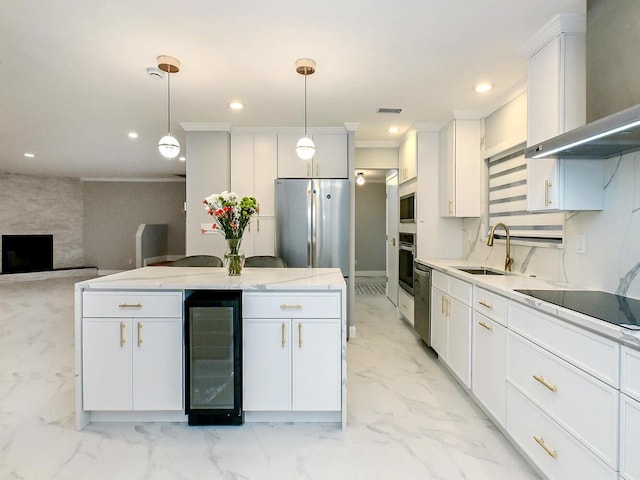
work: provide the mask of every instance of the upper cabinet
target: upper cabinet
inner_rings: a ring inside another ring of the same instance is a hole
[[[480,151],[481,133],[480,120],[467,120],[457,119],[444,126],[440,132],[440,217],[480,217],[480,182],[481,164]]]
[[[316,152],[311,161],[301,160],[296,154],[295,148],[301,134],[278,134],[277,153],[277,178],[348,178],[348,160],[347,137],[346,133],[314,133],[311,137],[316,147]]]
[[[417,134],[414,132],[407,137],[402,143],[399,148],[399,181],[402,183],[417,177]]]
[[[567,15],[557,17],[539,32],[524,49],[528,58],[527,145],[531,146],[583,125],[586,117],[586,101],[585,86],[586,82],[584,16]],[[561,159],[527,159],[527,209],[531,211],[576,210],[601,210],[603,206],[603,164],[601,160]]]

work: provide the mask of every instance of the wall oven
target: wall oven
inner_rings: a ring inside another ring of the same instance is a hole
[[[411,295],[414,293],[413,270],[415,250],[415,234],[411,233],[399,233],[399,284],[401,288]]]

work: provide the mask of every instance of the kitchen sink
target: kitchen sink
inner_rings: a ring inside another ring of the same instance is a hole
[[[452,267],[463,272],[475,275],[505,275],[505,272],[485,267]]]

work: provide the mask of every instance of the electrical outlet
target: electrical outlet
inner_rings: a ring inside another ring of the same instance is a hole
[[[576,235],[576,253],[582,254],[586,253],[586,238],[584,234],[578,234],[580,235]]]

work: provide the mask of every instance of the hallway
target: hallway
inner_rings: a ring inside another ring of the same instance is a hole
[[[79,432],[74,429],[74,407],[73,283],[81,278],[0,284],[0,479],[115,479],[189,479],[279,480],[296,479],[485,480],[538,478],[511,445],[475,405],[406,324],[396,316],[395,309],[383,295],[356,295],[357,338],[348,341],[348,428],[343,431],[332,425],[298,424],[246,424],[240,427],[189,427],[184,424],[93,424]]]

